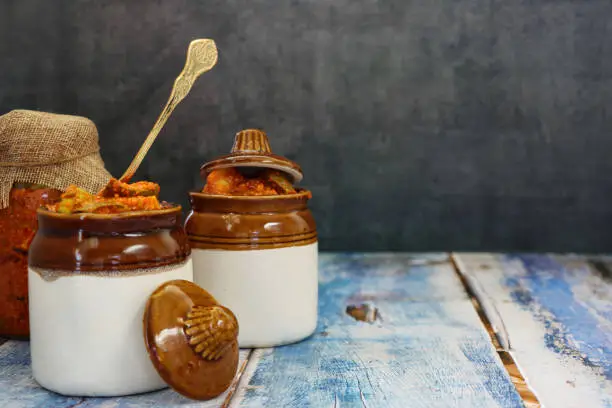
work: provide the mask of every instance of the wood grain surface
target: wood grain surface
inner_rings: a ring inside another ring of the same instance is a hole
[[[612,285],[610,281],[610,257],[531,255],[458,254],[457,258],[460,269],[469,279],[470,284],[485,307],[487,316],[492,321],[501,344],[513,357],[525,378],[542,404],[549,407],[612,407]]]
[[[349,255],[321,256],[319,325],[315,335],[307,341],[284,347],[255,350],[249,362],[241,385],[232,401],[231,407],[399,407],[522,407],[522,402],[460,282],[446,256],[415,257],[403,254]],[[360,307],[363,313],[346,313],[349,306]]]

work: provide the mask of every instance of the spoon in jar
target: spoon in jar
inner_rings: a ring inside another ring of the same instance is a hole
[[[191,42],[188,49],[185,66],[180,74],[176,79],[169,98],[165,106],[150,132],[129,166],[120,179],[121,182],[128,183],[135,173],[161,130],[177,105],[186,97],[198,77],[213,68],[218,59],[218,53],[215,42],[210,39],[196,39]]]

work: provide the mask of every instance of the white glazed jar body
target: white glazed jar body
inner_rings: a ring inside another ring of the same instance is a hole
[[[63,395],[108,397],[147,392],[167,387],[149,359],[143,336],[143,315],[148,296],[162,283],[175,279],[193,280],[192,260],[184,232],[176,215],[171,214],[152,219],[112,222],[116,227],[106,225],[100,220],[93,222],[76,221],[39,212],[39,230],[31,245],[28,278],[31,331],[30,335],[33,378],[43,387]],[[120,232],[109,231],[118,228]]]
[[[278,346],[303,340],[316,330],[318,306],[318,246],[315,222],[306,205],[309,195],[302,193],[291,196],[251,197],[230,197],[191,193],[192,211],[187,218],[186,229],[191,243],[194,269],[194,282],[208,291],[221,303],[226,305],[236,314],[240,327],[238,341],[241,348]]]

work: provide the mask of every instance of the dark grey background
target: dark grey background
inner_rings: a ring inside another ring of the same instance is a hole
[[[99,127],[103,157],[112,173],[119,177],[153,124],[183,63],[188,42],[197,37],[216,39],[220,52],[219,64],[201,79],[167,124],[136,177],[161,182],[163,198],[187,205],[186,191],[202,186],[197,173],[200,164],[230,150],[234,133],[244,127],[261,127],[269,133],[274,150],[299,162],[305,171],[304,185],[314,192],[312,204],[318,223],[323,250],[476,250],[605,251],[612,249],[612,171],[611,152],[612,58],[612,3],[608,0],[377,0],[73,1],[4,1],[0,5],[0,114],[17,107],[89,116]]]

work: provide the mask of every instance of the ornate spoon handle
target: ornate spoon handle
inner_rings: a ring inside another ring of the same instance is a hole
[[[209,39],[198,39],[191,42],[188,48],[186,62],[182,71],[175,81],[169,98],[166,104],[152,129],[129,166],[119,180],[123,182],[129,182],[140,165],[161,130],[177,105],[186,97],[198,77],[205,72],[210,70],[216,63],[218,58],[218,52],[214,41]]]

